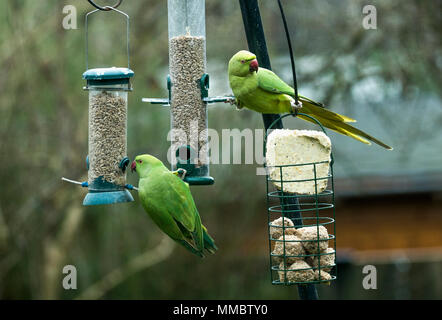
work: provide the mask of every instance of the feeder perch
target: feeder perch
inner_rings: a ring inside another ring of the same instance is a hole
[[[134,200],[132,196],[127,189],[126,180],[126,169],[130,162],[127,156],[127,114],[128,92],[132,90],[130,80],[134,76],[134,72],[129,69],[129,17],[124,13],[112,7],[111,9],[125,16],[127,21],[127,42],[128,68],[120,68],[112,67],[88,69],[88,16],[100,10],[96,9],[86,15],[86,65],[88,70],[82,74],[87,83],[84,89],[89,91],[89,143],[87,160],[88,180],[87,186],[89,191],[84,200],[83,205],[97,205],[129,202]]]
[[[208,94],[209,86],[209,76],[206,72],[206,45],[205,22],[205,0],[168,0],[169,67],[169,74],[167,78],[167,87],[170,95],[166,99],[150,98],[145,98],[141,101],[156,104],[161,104],[170,108],[171,117],[172,149],[172,170],[183,169],[187,171],[184,180],[192,185],[210,185],[214,183],[214,179],[209,174],[209,151],[207,113],[207,105],[211,103],[231,101],[232,97],[216,97],[210,98]]]
[[[274,130],[270,133],[274,125],[283,118],[292,115],[287,114],[274,121],[270,126],[266,134],[264,147],[266,158],[266,169],[269,245],[271,282],[276,285],[303,285],[319,283],[327,283],[336,279],[336,250],[333,173],[333,160],[330,140],[320,122],[308,115],[299,112],[300,116],[307,117],[320,126],[323,131],[299,130]],[[272,187],[277,190],[271,192]]]

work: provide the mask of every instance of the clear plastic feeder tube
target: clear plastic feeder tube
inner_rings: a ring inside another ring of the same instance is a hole
[[[191,183],[211,184],[204,182],[204,177],[213,181],[209,176],[209,168],[207,122],[207,104],[202,100],[201,89],[201,80],[206,71],[206,57],[205,18],[205,0],[168,0],[169,53],[169,62],[171,85],[171,99],[170,103],[171,111],[172,143],[172,161],[172,169],[183,168],[187,170],[187,180]]]
[[[107,204],[121,202],[134,201],[125,187],[126,183],[126,169],[130,161],[127,156],[127,120],[128,90],[130,89],[129,78],[133,73],[129,69],[121,68],[101,68],[87,71],[84,76],[88,81],[87,89],[89,90],[89,124],[88,171],[88,181],[89,193],[85,200],[85,204]]]
[[[93,184],[96,179],[101,179],[106,182],[114,184],[118,186],[124,186],[126,182],[126,174],[119,167],[120,163],[127,154],[126,134],[127,120],[127,92],[121,91],[108,91],[91,87],[89,93],[89,162],[90,164],[88,176],[89,184]]]

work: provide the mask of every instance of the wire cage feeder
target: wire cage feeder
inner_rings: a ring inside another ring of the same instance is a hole
[[[277,164],[269,166],[266,158],[266,183],[270,264],[271,282],[275,285],[302,285],[320,283],[326,283],[336,279],[337,270],[336,265],[336,238],[333,173],[333,157],[330,151],[330,159],[325,161],[278,165]],[[275,124],[283,118],[292,115],[287,114],[280,117],[271,124],[265,135],[264,148],[267,157],[267,139]],[[306,180],[304,175],[302,179],[287,177],[289,169],[293,172],[307,171],[309,176]],[[310,185],[310,192],[293,192],[288,190],[301,184]],[[306,114],[300,113],[297,115],[307,118],[318,125],[326,136],[324,128],[318,120]],[[326,174],[320,173],[319,167],[329,166]],[[326,182],[326,187],[322,188]]]

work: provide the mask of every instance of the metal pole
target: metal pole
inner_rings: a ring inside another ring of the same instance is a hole
[[[257,0],[239,0],[249,49],[252,52],[256,55],[260,65],[265,68],[271,70],[271,66],[266,44],[259,8]],[[308,284],[310,285],[298,285],[298,292],[301,300],[317,300],[319,299],[315,285]],[[278,114],[262,114],[265,129],[267,130],[269,127],[279,116]],[[288,198],[281,204],[285,206],[289,205],[289,210],[299,210],[300,208],[299,203],[297,198]],[[295,227],[302,227],[303,223],[301,214],[299,211],[291,214],[286,215],[293,220]],[[283,125],[280,119],[274,126],[273,128],[282,129]]]

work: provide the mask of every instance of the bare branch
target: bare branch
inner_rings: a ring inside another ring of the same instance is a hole
[[[163,261],[170,256],[175,246],[173,241],[165,235],[161,242],[153,249],[145,252],[135,257],[125,265],[117,268],[106,275],[100,280],[81,293],[76,299],[98,299],[100,298],[113,288],[122,282],[130,276],[142,270],[150,267]]]

